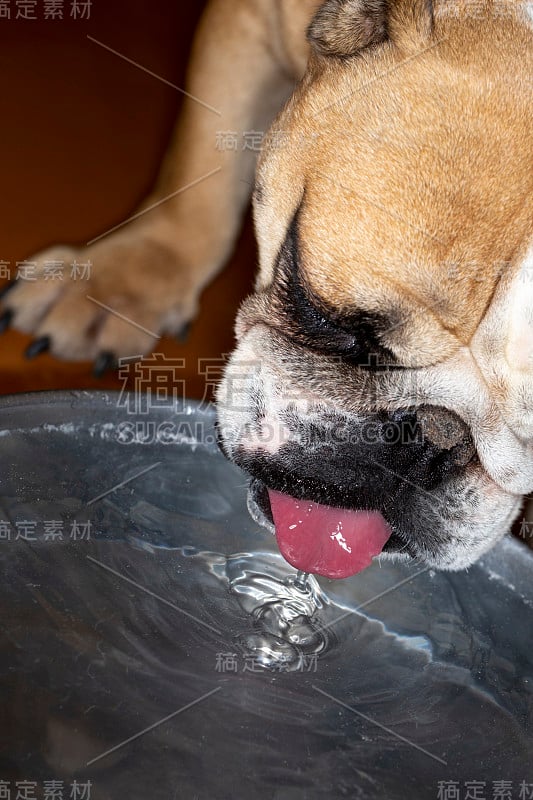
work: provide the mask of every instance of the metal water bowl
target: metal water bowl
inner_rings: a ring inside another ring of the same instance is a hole
[[[176,407],[138,407],[139,398],[100,393],[54,393],[3,398],[0,408],[1,488],[0,535],[2,614],[2,714],[0,760],[0,794],[30,783],[37,798],[55,781],[66,797],[150,799],[195,798],[357,798],[387,800],[467,796],[468,785],[485,784],[476,796],[493,798],[493,782],[512,781],[513,798],[533,781],[532,734],[533,706],[533,554],[508,539],[465,573],[436,573],[423,567],[382,561],[350,580],[312,582],[317,608],[311,621],[321,646],[296,638],[270,662],[265,656],[278,640],[265,629],[266,613],[295,606],[289,595],[293,570],[281,559],[271,534],[254,524],[246,509],[246,475],[225,461],[215,445],[212,410],[193,403]]]

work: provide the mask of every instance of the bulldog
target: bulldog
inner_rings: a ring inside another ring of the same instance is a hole
[[[94,263],[90,287],[44,281],[18,283],[5,299],[3,321],[35,335],[32,353],[47,348],[62,358],[96,358],[100,367],[112,358],[153,350],[153,333],[176,332],[194,316],[201,290],[224,263],[236,236],[254,177],[253,202],[260,260],[255,291],[243,304],[236,323],[237,344],[217,394],[219,443],[227,456],[251,475],[250,508],[256,518],[275,529],[282,552],[296,568],[340,578],[358,571],[380,552],[450,570],[467,568],[509,530],[533,481],[533,3],[507,0],[211,0],[200,25],[193,51],[184,110],[157,186],[133,220],[82,253]],[[245,132],[268,130],[257,166],[254,150],[241,145]],[[40,254],[38,263],[79,256],[77,250],[61,248]],[[221,130],[238,132],[236,147],[216,147]]]

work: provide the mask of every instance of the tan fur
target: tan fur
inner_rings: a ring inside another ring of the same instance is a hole
[[[387,311],[400,308],[406,325],[387,343],[406,363],[417,366],[436,362],[470,341],[488,305],[502,272],[516,267],[533,231],[533,114],[533,86],[524,76],[533,74],[533,54],[530,31],[510,17],[502,21],[487,14],[485,25],[471,25],[448,16],[438,22],[418,55],[408,62],[402,47],[382,47],[351,63],[315,57],[309,74],[274,127],[291,133],[288,147],[266,153],[258,171],[258,181],[268,187],[266,208],[256,208],[261,257],[261,286],[269,283],[274,255],[296,205],[306,192],[301,222],[304,269],[315,292],[337,307]],[[468,67],[474,51],[476,55],[475,69]]]

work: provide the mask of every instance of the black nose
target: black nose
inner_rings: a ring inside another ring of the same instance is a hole
[[[474,457],[476,452],[474,442],[467,425],[458,415],[442,407],[430,406],[421,406],[416,413],[417,421],[420,427],[423,439],[434,448],[439,449],[451,466],[466,466]]]
[[[284,420],[294,436],[272,454],[239,447],[233,459],[243,468],[268,486],[296,497],[343,507],[384,509],[392,504],[401,505],[420,489],[430,491],[461,471],[475,456],[475,446],[467,426],[456,414],[441,407],[423,406],[414,409],[402,409],[389,413],[380,413],[355,422],[345,417],[329,416],[320,422],[314,418],[312,424],[292,413]]]

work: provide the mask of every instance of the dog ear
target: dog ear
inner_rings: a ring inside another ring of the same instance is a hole
[[[418,39],[422,35],[426,36],[431,33],[433,20],[432,0],[326,0],[315,16],[308,30],[308,38],[316,51],[325,56],[350,57],[369,47],[379,44],[389,39],[403,39],[407,28],[411,28],[411,35]]]
[[[387,35],[386,21],[388,0],[326,0],[314,18],[308,30],[308,38],[317,51],[323,55],[328,55],[342,57],[352,56],[361,50],[385,40]]]

